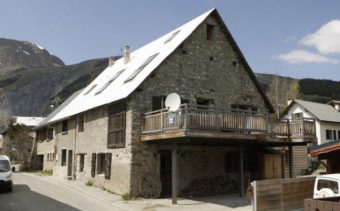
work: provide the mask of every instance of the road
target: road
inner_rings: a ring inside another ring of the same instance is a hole
[[[92,211],[111,211],[120,210],[119,208],[109,203],[87,194],[85,194],[62,183],[57,181],[48,179],[48,177],[41,177],[34,175],[23,173],[14,173],[13,178],[14,184],[12,193],[0,193],[0,211],[73,211],[77,210]]]

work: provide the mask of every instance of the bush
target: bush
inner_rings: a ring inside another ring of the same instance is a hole
[[[93,181],[92,180],[88,180],[85,184],[87,186],[93,186]]]
[[[126,193],[122,195],[123,200],[133,200],[137,198],[133,196],[129,193]]]

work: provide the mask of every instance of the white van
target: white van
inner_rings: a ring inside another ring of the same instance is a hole
[[[12,170],[9,158],[7,156],[1,155],[0,156],[0,191],[7,191],[11,192],[12,190],[13,183],[12,182]]]
[[[316,177],[314,188],[314,193],[313,197],[314,199],[319,198],[331,197],[340,196],[340,174],[327,174],[325,175],[320,175]]]

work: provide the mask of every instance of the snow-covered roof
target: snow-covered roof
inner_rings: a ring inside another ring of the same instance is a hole
[[[15,124],[17,124],[29,126],[35,127],[36,126],[42,121],[43,121],[44,117],[26,117],[20,116],[16,116],[12,118],[16,119],[15,120]]]
[[[155,69],[193,32],[215,9],[213,9],[198,17],[148,44],[136,50],[130,54],[130,61],[125,64],[124,62],[124,58],[117,60],[113,65],[108,67],[93,81],[80,93],[75,97],[73,101],[66,106],[57,114],[49,120],[49,123],[55,122],[69,117],[74,115],[91,109],[100,106],[128,97],[151,73]]]
[[[60,105],[56,108],[43,120],[33,129],[37,129],[45,127],[49,125],[49,121],[58,113],[70,103],[79,93],[83,91],[83,89],[77,91],[70,96]]]

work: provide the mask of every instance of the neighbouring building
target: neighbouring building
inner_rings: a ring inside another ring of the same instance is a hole
[[[315,120],[316,134],[317,140],[313,145],[319,145],[337,140],[340,140],[340,113],[335,106],[339,107],[338,105],[333,103],[337,101],[331,101],[330,103],[326,104],[319,103],[301,100],[294,99],[289,101],[289,104],[283,113],[283,117],[287,119],[296,119],[296,120],[309,118],[307,119]]]
[[[217,11],[213,9],[150,43],[132,52],[125,46],[123,58],[114,61],[110,60],[109,66],[92,82],[84,89],[70,97],[64,105],[48,117],[44,124],[38,126],[38,134],[46,128],[54,129],[51,137],[38,138],[38,154],[53,153],[53,164],[53,175],[62,178],[93,181],[95,185],[119,194],[141,195],[147,197],[156,197],[172,193],[175,201],[177,193],[192,196],[238,192],[243,194],[248,182],[257,179],[277,178],[300,175],[305,166],[294,169],[294,159],[292,152],[296,146],[305,146],[315,139],[315,127],[313,121],[288,121],[284,119],[275,119],[272,106],[256,80],[255,76]],[[176,93],[180,96],[182,105],[176,110],[171,112],[165,106],[166,95]],[[292,124],[297,125],[302,124],[309,125],[301,131],[290,130]],[[304,155],[307,160],[307,151]]]
[[[291,115],[292,118],[298,118],[302,116],[315,119],[316,125],[317,143],[309,147],[309,151],[311,156],[322,162],[326,167],[327,173],[340,173],[340,165],[339,167],[340,158],[340,101],[333,100],[325,104],[304,101],[298,100],[293,100],[287,110],[287,115]]]
[[[36,133],[35,140],[35,149],[37,157],[37,162],[34,167],[35,169],[42,170],[52,170],[55,165],[56,156],[57,148],[56,144],[55,137],[56,130],[54,130],[52,125],[48,124],[50,120],[76,97],[82,90],[73,93],[73,94],[60,105],[56,108],[42,121],[37,125],[34,129]]]
[[[0,137],[0,141],[2,145],[1,154],[7,155],[11,158],[12,162],[19,163],[27,165],[31,162],[32,152],[35,137],[35,133],[32,129],[40,123],[43,119],[43,117],[33,117],[17,116],[13,116],[11,121],[13,122],[9,125],[6,129],[2,130],[2,137]]]

